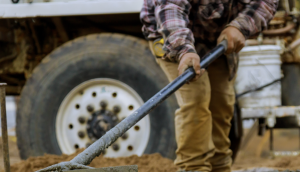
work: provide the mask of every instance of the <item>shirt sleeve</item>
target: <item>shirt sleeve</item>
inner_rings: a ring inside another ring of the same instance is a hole
[[[189,17],[188,17],[191,6],[188,0],[154,0],[155,10],[155,16],[157,24],[157,28],[158,32],[162,35],[165,41],[163,48],[166,52],[163,58],[168,59],[171,61],[179,61],[183,54],[190,52],[196,53],[194,46],[194,37],[192,32],[187,26],[189,22]]]
[[[238,17],[231,21],[229,25],[227,26],[233,26],[237,28],[242,32],[246,39],[251,36],[267,28],[268,24],[268,23],[274,16],[275,15],[278,4],[278,0],[251,0],[250,2],[243,11],[239,13]]]
[[[153,0],[144,0],[143,6],[140,14],[140,18],[143,25],[142,30],[143,33],[146,39],[151,40],[155,39],[159,37],[163,37],[157,32],[157,25],[155,17],[155,8]]]

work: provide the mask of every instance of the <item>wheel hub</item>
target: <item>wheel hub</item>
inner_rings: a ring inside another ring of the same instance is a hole
[[[143,101],[135,91],[127,85],[117,80],[105,78],[99,79],[95,79],[89,80],[79,85],[70,91],[61,104],[56,119],[56,134],[58,143],[60,148],[63,153],[68,154],[74,153],[78,149],[87,147],[106,133],[110,129],[117,125],[122,120],[127,117],[143,104]],[[142,155],[147,146],[150,135],[150,118],[147,116],[126,132],[123,136],[116,140],[114,144],[106,149],[104,156],[111,157],[121,157],[133,155]]]
[[[88,119],[87,126],[87,131],[88,135],[91,140],[96,140],[103,136],[103,135],[117,124],[119,120],[118,119],[117,114],[116,114],[111,111],[103,109],[100,110],[95,112],[94,112],[89,120]]]

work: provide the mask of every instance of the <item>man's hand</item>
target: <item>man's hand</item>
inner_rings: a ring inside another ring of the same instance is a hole
[[[245,38],[243,34],[236,28],[232,26],[230,26],[228,27],[222,31],[217,41],[218,45],[222,40],[226,39],[228,43],[228,47],[226,52],[224,53],[226,54],[237,53],[244,47],[245,43]]]
[[[196,75],[191,81],[196,81],[205,71],[204,69],[200,69],[200,57],[195,53],[185,53],[181,58],[178,68],[178,74],[180,75],[189,67],[193,67],[195,71]]]

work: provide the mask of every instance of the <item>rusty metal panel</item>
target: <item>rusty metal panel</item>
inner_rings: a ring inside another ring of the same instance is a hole
[[[3,152],[4,166],[5,172],[10,172],[10,168],[9,151],[8,141],[7,126],[6,108],[5,97],[5,89],[6,83],[0,83],[0,101],[1,107],[0,105],[1,113],[1,122],[2,136],[3,148]]]
[[[68,172],[138,172],[138,166],[136,165],[132,165],[128,166],[124,166],[110,167],[103,168],[93,169],[85,169],[79,170],[65,171]]]

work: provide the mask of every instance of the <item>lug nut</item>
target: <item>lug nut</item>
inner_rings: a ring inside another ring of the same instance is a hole
[[[118,106],[114,106],[113,109],[114,113],[116,114],[120,112],[121,108]]]
[[[94,106],[93,105],[89,105],[88,104],[87,109],[89,112],[93,112],[94,110]]]
[[[125,140],[128,138],[128,134],[126,133],[125,133],[120,137]]]
[[[104,110],[106,108],[107,104],[105,101],[101,101],[100,104],[100,105]]]
[[[81,116],[81,117],[78,118],[79,123],[84,124],[86,120],[85,119],[85,118]]]
[[[134,148],[130,145],[126,148],[130,151],[134,150],[132,149]]]
[[[84,138],[85,137],[85,133],[82,131],[80,131],[79,130],[78,135],[80,138]]]
[[[118,151],[119,149],[119,145],[117,144],[113,144],[112,147],[114,151]]]

